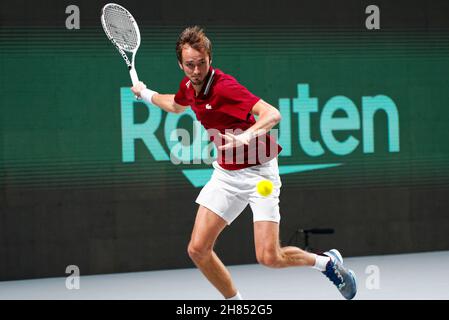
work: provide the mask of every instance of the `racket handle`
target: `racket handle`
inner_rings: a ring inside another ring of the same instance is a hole
[[[137,85],[137,84],[139,81],[136,71],[134,68],[131,68],[129,71],[130,75],[133,85],[133,86]]]

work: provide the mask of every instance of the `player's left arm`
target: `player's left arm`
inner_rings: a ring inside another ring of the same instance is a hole
[[[253,134],[257,133],[259,131],[265,131],[265,133],[271,129],[277,124],[281,121],[281,115],[279,111],[273,106],[264,101],[265,100],[260,99],[253,107],[251,111],[251,114],[259,116],[255,124],[249,128],[246,132],[248,131]]]
[[[231,148],[235,146],[244,145],[248,145],[250,140],[258,136],[265,134],[277,124],[281,119],[281,115],[279,111],[274,107],[261,99],[252,107],[250,114],[258,116],[256,123],[241,134],[237,135],[230,133],[226,133],[225,135],[221,135],[225,140],[225,144],[217,148],[220,150]]]

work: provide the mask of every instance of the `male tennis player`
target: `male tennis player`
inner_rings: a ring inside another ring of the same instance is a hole
[[[279,198],[281,183],[278,169],[277,156],[281,149],[267,132],[281,120],[280,111],[250,92],[234,78],[211,66],[212,58],[211,42],[200,28],[196,26],[185,29],[180,35],[176,45],[176,50],[179,66],[186,75],[181,82],[177,94],[160,94],[147,88],[142,82],[131,88],[134,94],[168,112],[180,113],[190,106],[198,119],[209,132],[218,131],[218,135],[211,137],[219,150],[217,161],[213,162],[214,172],[210,180],[201,191],[196,201],[199,206],[188,249],[189,256],[211,283],[220,291],[224,298],[238,300],[243,299],[232,280],[229,272],[213,250],[214,244],[220,233],[250,204],[253,214],[256,256],[259,263],[269,267],[276,268],[295,266],[311,266],[321,271],[335,284],[342,295],[347,299],[352,299],[356,293],[356,282],[354,273],[344,267],[342,257],[335,248],[321,255],[310,253],[293,246],[281,247],[279,239]],[[256,184],[261,180],[273,181],[274,191],[265,198],[256,192]],[[241,133],[224,132],[231,129]],[[257,122],[253,115],[259,116]]]

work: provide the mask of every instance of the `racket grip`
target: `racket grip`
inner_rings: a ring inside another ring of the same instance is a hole
[[[133,86],[137,85],[137,84],[139,81],[136,71],[134,68],[131,68],[129,71],[130,75],[133,85]]]

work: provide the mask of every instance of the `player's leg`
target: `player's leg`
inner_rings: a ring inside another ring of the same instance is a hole
[[[270,180],[273,184],[273,188],[272,193],[267,196],[263,196],[258,194],[255,187],[248,200],[253,212],[254,228],[256,255],[258,262],[266,266],[277,268],[292,266],[314,266],[315,262],[315,255],[293,246],[281,248],[279,240],[279,224],[280,220],[279,203],[280,188],[282,184],[279,175],[279,171],[276,158],[268,162],[249,171],[247,180],[253,182],[255,186],[261,179]]]
[[[312,266],[318,269],[332,281],[343,296],[347,299],[351,299],[356,295],[357,289],[356,279],[353,271],[344,267],[340,253],[334,249],[321,255],[313,254],[292,246],[284,247],[280,247],[279,240],[279,223],[271,221],[254,221],[254,227],[255,243],[257,260],[263,265],[274,268],[280,268],[294,266]]]
[[[232,281],[230,273],[217,256],[213,250],[214,245],[217,238],[227,224],[225,220],[204,206],[200,205],[197,214],[188,249],[189,255],[195,264],[212,284],[220,291],[225,298],[236,296],[237,290]]]
[[[254,231],[256,255],[258,262],[268,267],[276,268],[280,268],[292,266],[315,266],[316,255],[305,251],[297,247],[292,246],[282,247],[280,246],[279,237],[279,223],[272,221],[254,221]]]
[[[293,266],[311,266],[321,271],[325,275],[335,284],[342,295],[347,299],[352,299],[357,292],[355,276],[354,272],[344,267],[340,253],[334,249],[324,253],[323,255],[317,255],[292,246],[284,247],[280,247],[279,236],[279,224],[280,220],[279,205],[279,199],[281,183],[276,158],[257,168],[256,177],[250,180],[254,180],[254,187],[259,180],[266,179],[272,181],[273,185],[273,190],[271,194],[267,196],[262,196],[255,191],[249,196],[249,202],[253,212],[255,244],[257,260],[262,264],[269,267],[278,268]]]
[[[231,298],[239,298],[239,295],[231,279],[230,274],[213,250],[214,245],[217,238],[224,228],[235,220],[248,204],[247,199],[240,195],[239,179],[235,178],[236,173],[223,170],[215,161],[213,165],[215,169],[210,181],[202,189],[196,200],[199,205],[199,207],[188,250],[190,256],[194,262],[207,278],[223,295],[226,299]]]

